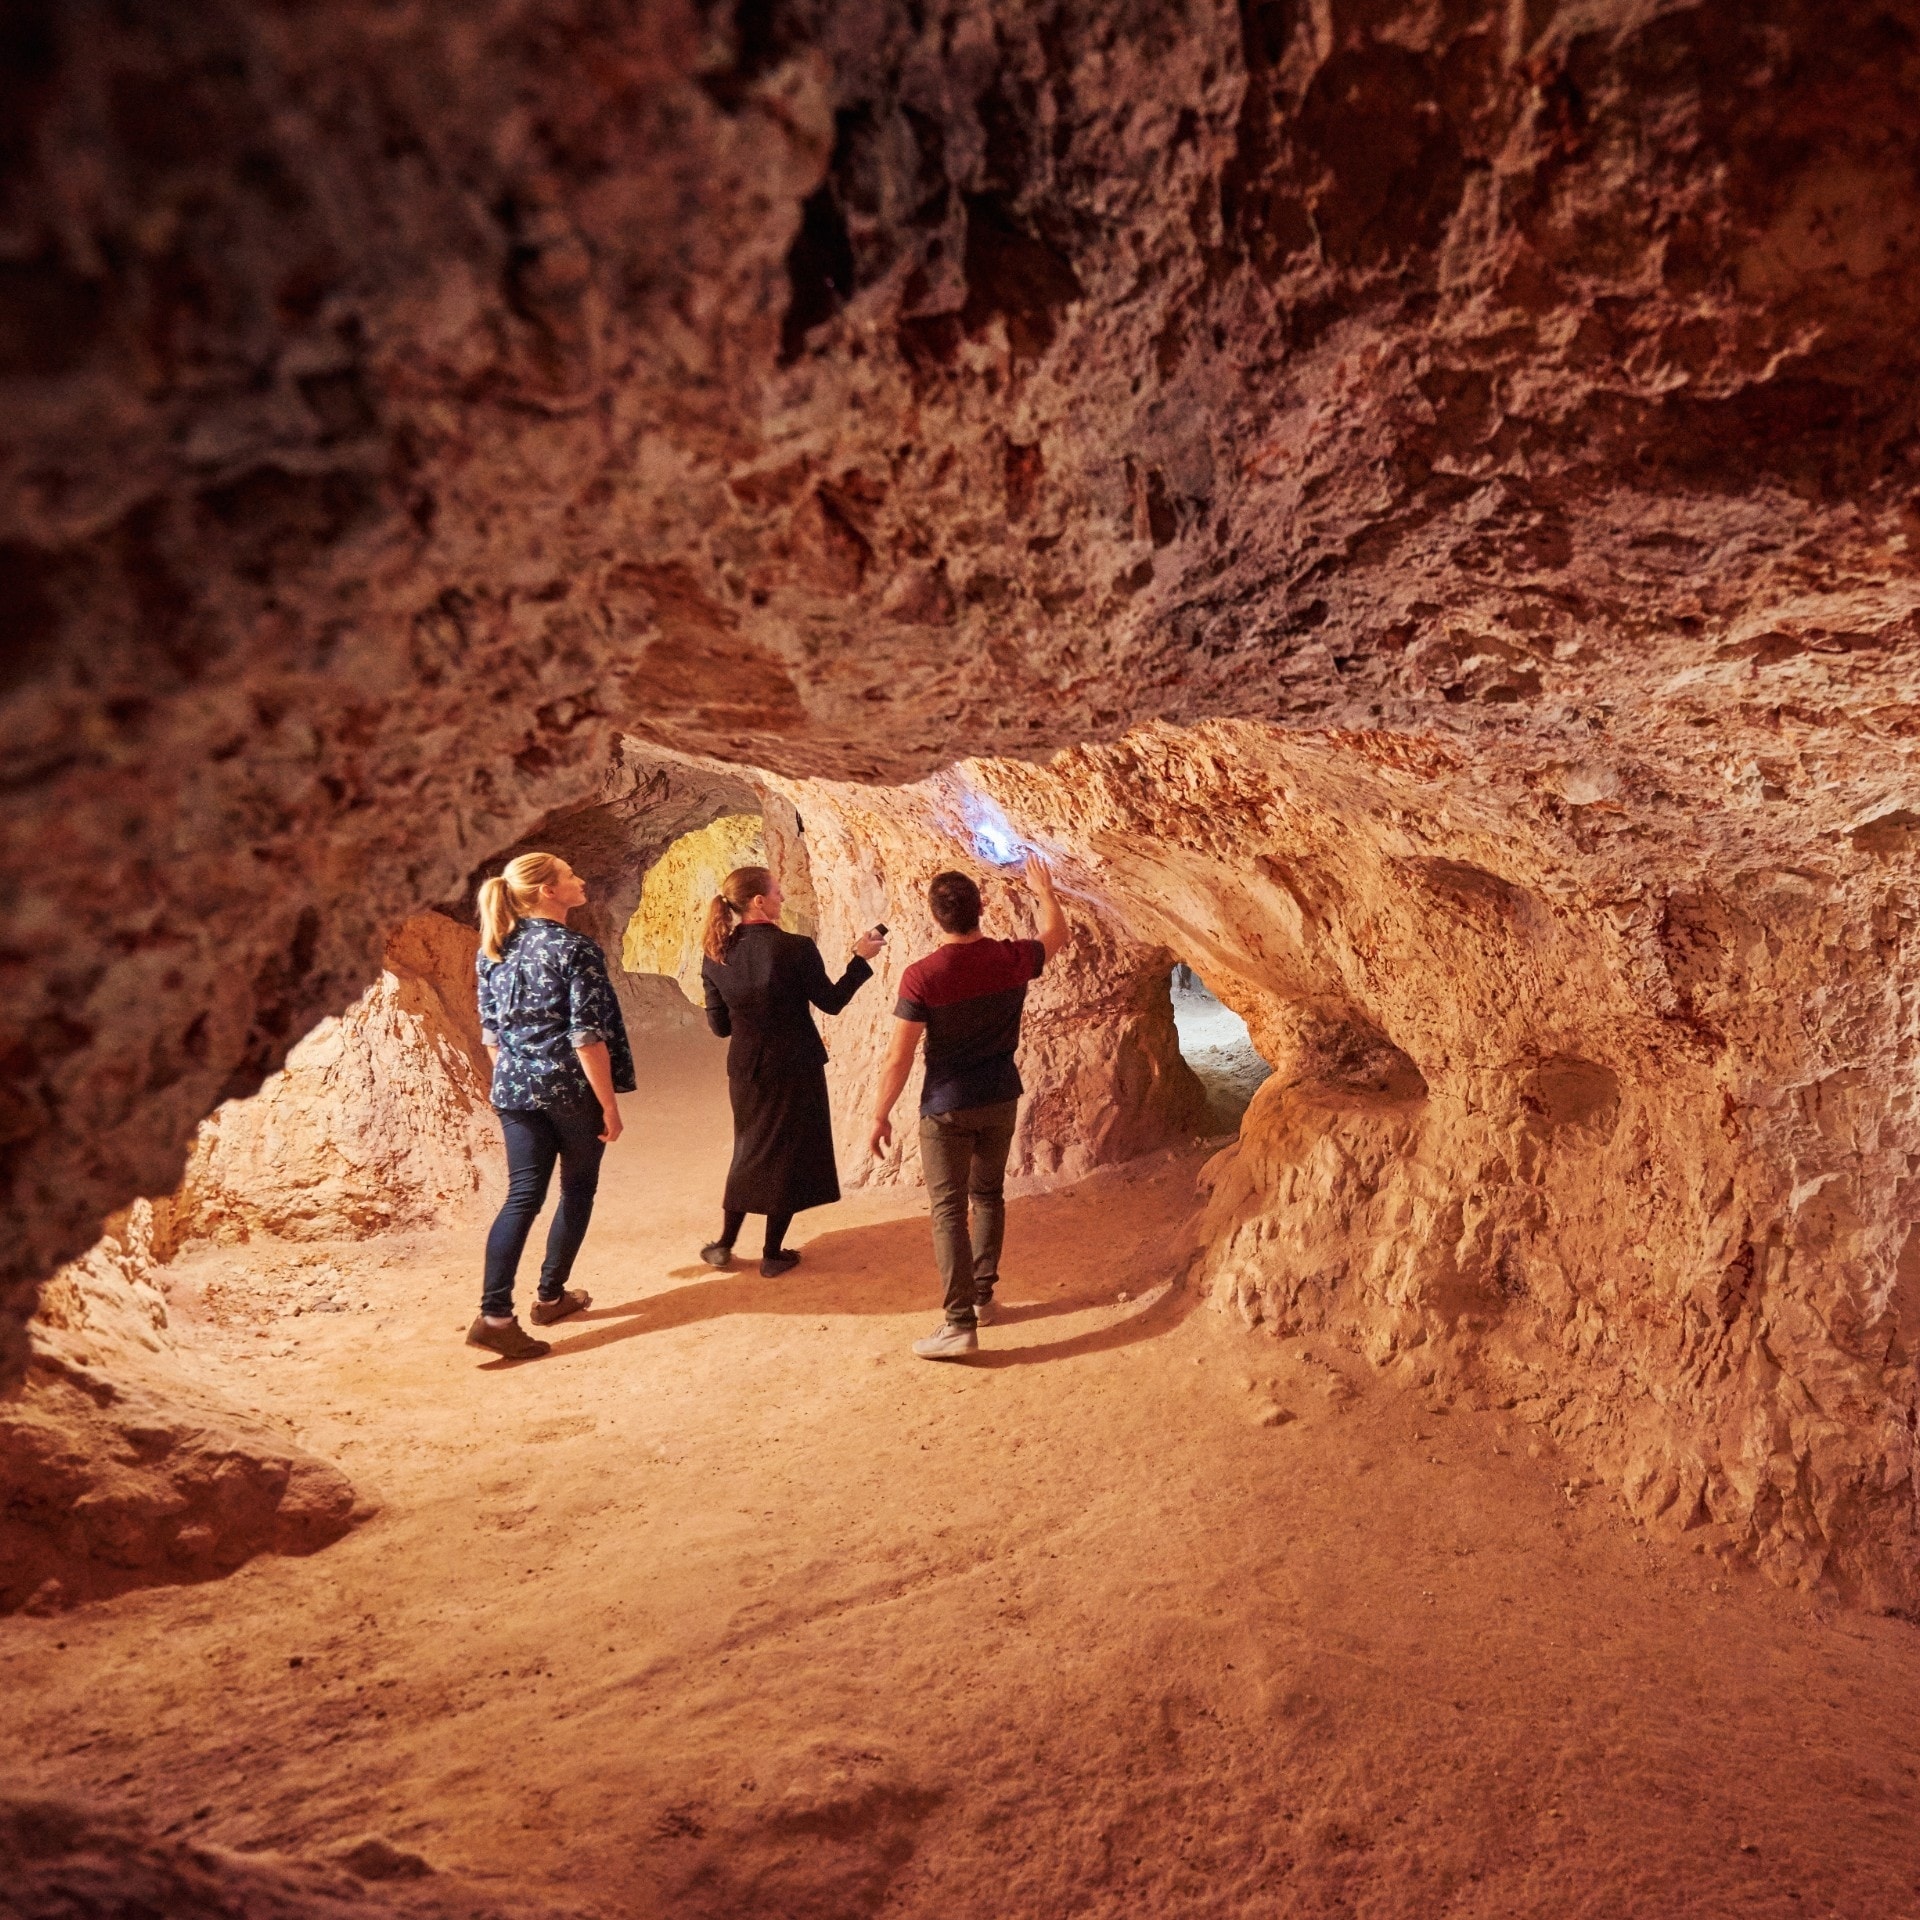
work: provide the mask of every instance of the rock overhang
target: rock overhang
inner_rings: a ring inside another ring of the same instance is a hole
[[[655,747],[750,781],[902,783],[976,754],[1012,823],[1103,864],[1111,896],[1235,986],[1277,1058],[1359,1059],[1342,1035],[1377,1030],[1444,1106],[1451,1054],[1357,975],[1351,910],[1369,899],[1403,959],[1483,995],[1475,1073],[1527,1077],[1549,1121],[1583,1061],[1621,1078],[1623,1142],[1649,1034],[1726,1101],[1823,1144],[1768,1164],[1790,1198],[1843,1149],[1893,1169],[1910,1133],[1914,626],[1914,507],[1911,39],[1879,8],[1610,5],[1521,20],[1509,9],[965,10],[936,30],[880,4],[706,19],[670,4],[614,28],[557,1],[447,22],[207,8],[173,37],[130,24],[82,42],[52,20],[23,115],[4,378],[12,416],[0,551],[15,615],[6,704],[9,1025],[14,1304],[118,1204],[172,1187],[193,1126],[366,984],[386,933],[540,830],[603,854],[609,774]],[[1289,856],[1275,796],[1302,792],[1349,849]],[[1731,1255],[1721,1306],[1774,1273],[1765,1232]],[[1893,1267],[1872,1251],[1817,1312],[1884,1296]],[[1521,1046],[1502,1038],[1525,994],[1567,1011]],[[1897,1175],[1872,1170],[1854,1224],[1906,1205]],[[1260,950],[1228,953],[1209,918],[1257,922]],[[1106,839],[1060,798],[1075,778]]]

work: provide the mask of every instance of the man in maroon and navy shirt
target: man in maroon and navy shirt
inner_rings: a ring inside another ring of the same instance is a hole
[[[981,896],[974,881],[957,871],[937,873],[929,887],[929,907],[944,936],[936,951],[911,965],[903,976],[892,1039],[884,1066],[868,1148],[876,1157],[892,1142],[891,1112],[906,1083],[923,1034],[927,1051],[919,1133],[937,1259],[945,1289],[945,1322],[939,1333],[914,1343],[916,1356],[950,1360],[978,1350],[976,1326],[994,1317],[993,1294],[1004,1230],[1004,1177],[1022,1086],[1015,1062],[1027,985],[1065,943],[1068,930],[1045,863],[1030,854],[1024,874],[1040,905],[1037,939],[993,940],[980,933]]]

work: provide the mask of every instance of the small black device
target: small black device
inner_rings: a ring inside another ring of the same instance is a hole
[[[886,923],[881,922],[874,925],[870,931],[875,935],[884,939],[889,930]]]

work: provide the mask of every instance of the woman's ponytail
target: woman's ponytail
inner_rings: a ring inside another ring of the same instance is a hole
[[[727,875],[708,909],[702,940],[703,952],[716,964],[724,966],[732,931],[732,921],[745,914],[755,899],[769,893],[773,885],[772,875],[766,867],[752,866],[735,869]]]
[[[477,896],[482,948],[489,959],[497,962],[501,959],[504,946],[517,920],[508,900],[506,882],[496,876],[482,882]]]
[[[477,904],[482,950],[491,961],[500,962],[506,945],[520,919],[538,904],[542,888],[558,880],[561,864],[555,855],[529,852],[508,862],[502,875],[484,880],[478,889]]]
[[[717,964],[724,964],[730,931],[731,911],[724,897],[716,894],[709,907],[703,932],[702,945],[704,953]]]

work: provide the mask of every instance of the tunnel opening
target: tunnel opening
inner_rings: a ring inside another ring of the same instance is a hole
[[[709,905],[730,873],[743,866],[763,866],[778,872],[762,812],[729,812],[671,841],[642,875],[640,896],[623,928],[616,957],[619,967],[634,980],[652,985],[669,980],[690,1005],[701,1006],[702,941]],[[808,915],[791,900],[782,907],[781,926],[789,932],[807,932]]]
[[[1920,479],[1910,401],[1920,363],[1913,10],[1873,5],[853,5],[850,0],[68,9],[31,0],[4,31],[9,242],[0,261],[1,468],[0,887],[0,1600],[22,1786],[112,1813],[111,1830],[0,1797],[0,1883],[28,1920],[130,1900],[142,1911],[478,1913],[511,1896],[714,1920],[741,1915],[1368,1912],[1656,1911],[1907,1911],[1920,1871],[1905,1755],[1920,1672],[1916,972],[1920,967]],[[641,1071],[578,1276],[596,1299],[540,1373],[495,1374],[461,1347],[505,1156],[473,1013],[473,881],[536,847],[576,868]],[[1025,848],[1056,862],[1073,936],[1028,983],[1004,1320],[965,1375],[913,1365],[930,1279],[913,1081],[888,1146],[868,1151],[873,1090],[934,870],[977,877],[994,939],[1033,937]],[[701,901],[662,876],[687,839],[747,819],[832,971],[875,919],[894,930],[871,984],[821,1027],[844,1202],[802,1223],[791,1282],[699,1270],[730,1124],[725,1056],[689,989]],[[160,1592],[324,1545],[323,1567],[261,1565],[212,1594]],[[1743,1598],[1746,1562],[1808,1599]]]
[[[1254,1095],[1274,1071],[1271,1063],[1258,1053],[1245,1020],[1220,1000],[1197,970],[1185,962],[1175,962],[1168,980],[1181,1056],[1205,1090],[1208,1133],[1215,1135],[1237,1134]]]
[[[866,1121],[905,970],[942,941],[926,895],[933,874],[959,866],[979,881],[986,936],[1018,942],[1033,934],[1036,906],[1022,858],[1038,846],[957,768],[907,787],[868,787],[717,765],[623,741],[593,795],[546,814],[385,935],[371,984],[304,1034],[255,1092],[219,1105],[196,1129],[178,1185],[113,1219],[95,1249],[50,1281],[33,1334],[42,1425],[98,1425],[75,1373],[105,1369],[141,1432],[170,1436],[118,1482],[113,1523],[62,1519],[61,1502],[91,1491],[93,1467],[50,1497],[31,1459],[21,1473],[0,1611],[57,1611],[117,1592],[221,1576],[257,1553],[327,1545],[361,1512],[351,1478],[275,1423],[280,1382],[336,1353],[337,1337],[381,1341],[407,1312],[405,1275],[430,1251],[463,1294],[507,1185],[507,1167],[475,1001],[478,885],[522,851],[558,853],[588,886],[567,924],[602,950],[664,1149],[699,1160],[702,1211],[718,1212],[721,1183],[700,1155],[724,1157],[726,1053],[702,1019],[702,936],[713,895],[736,866],[767,865],[781,880],[784,930],[815,939],[836,976],[861,931],[883,921],[892,929],[871,985],[837,1017],[813,1016],[824,1043],[842,1192],[910,1190],[888,1204],[921,1205],[917,1066],[888,1152],[870,1151]],[[1217,1082],[1215,1104],[1182,1056],[1168,992],[1166,948],[1133,933],[1058,847],[1070,947],[1032,983],[1018,1050],[1024,1092],[1007,1166],[1018,1193],[1068,1188],[1088,1175],[1233,1129],[1256,1071],[1234,1018],[1197,987],[1192,1007],[1213,1009],[1199,1057]],[[524,1306],[559,1199],[555,1184],[533,1224],[519,1278]],[[219,1459],[254,1463],[254,1503],[222,1505]],[[221,1384],[223,1399],[184,1413],[183,1373]],[[272,1490],[307,1488],[292,1519]],[[803,1215],[794,1242],[804,1248],[819,1225]]]

